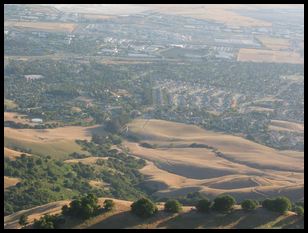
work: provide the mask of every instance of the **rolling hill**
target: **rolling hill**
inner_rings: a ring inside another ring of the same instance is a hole
[[[75,142],[76,139],[85,140],[91,140],[92,130],[99,130],[98,126],[85,127],[73,126],[66,126],[68,127],[63,127],[51,129],[17,129],[6,127],[4,127],[4,143],[5,147],[12,148],[16,147],[23,148],[31,149],[33,154],[42,155],[50,155],[58,159],[63,159],[68,158],[68,154],[76,152],[87,154],[86,152],[82,151],[80,146]]]
[[[202,129],[196,126],[160,120],[152,120],[138,119],[128,125],[127,135],[139,138],[138,142],[126,140],[125,144],[133,155],[147,160],[149,164],[140,171],[147,177],[146,185],[154,190],[154,195],[164,197],[183,195],[190,192],[201,191],[210,196],[215,196],[222,193],[231,193],[241,200],[245,198],[253,198],[262,199],[270,196],[283,194],[294,200],[303,200],[304,183],[303,179],[304,159],[303,153],[291,151],[279,151],[240,137]],[[193,147],[194,143],[200,146]],[[149,146],[144,146],[146,142]]]

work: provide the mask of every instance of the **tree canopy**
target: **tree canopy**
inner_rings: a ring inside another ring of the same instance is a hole
[[[213,210],[221,212],[230,211],[236,203],[236,201],[234,197],[230,195],[223,195],[216,197],[214,200],[213,207],[212,205]]]
[[[197,204],[196,205],[197,210],[200,212],[208,212],[210,210],[211,202],[206,198],[202,198],[204,199],[199,200]]]
[[[175,200],[169,200],[165,203],[164,208],[164,210],[167,212],[173,213],[177,213],[181,211],[182,209],[182,205],[179,201]]]
[[[147,218],[155,214],[158,210],[158,209],[154,203],[150,200],[146,198],[142,198],[132,204],[131,207],[131,211],[136,215],[143,218]]]

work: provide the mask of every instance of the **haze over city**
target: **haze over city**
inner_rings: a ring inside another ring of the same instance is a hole
[[[125,228],[144,229],[265,229],[304,229],[304,4],[4,4],[4,229],[121,229]]]

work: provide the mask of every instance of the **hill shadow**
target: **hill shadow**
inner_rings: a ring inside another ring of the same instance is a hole
[[[160,210],[155,216],[145,219],[136,216],[129,211],[125,211],[125,212],[118,213],[108,217],[100,222],[89,227],[89,229],[114,229],[135,228],[147,228],[151,225],[161,221],[167,218],[171,215]]]
[[[291,215],[293,216],[288,216],[288,217],[275,223],[273,226],[274,227],[285,229],[295,229],[300,228],[304,229],[304,224],[303,217],[302,217],[295,215]]]
[[[240,216],[235,212],[230,213],[226,214],[222,214],[213,212],[209,213],[200,213],[193,211],[191,211],[186,213],[182,213],[168,220],[161,223],[156,227],[161,228],[166,228],[185,229],[208,228],[221,228],[225,226],[227,226],[237,221],[238,220]]]
[[[304,223],[303,218],[296,215],[292,215],[281,218],[278,222],[277,219],[281,216],[283,216],[279,213],[271,212],[261,208],[258,209],[254,211],[248,212],[241,211],[243,216],[234,226],[234,228],[239,229],[245,229],[249,228],[251,229],[260,228],[267,225],[267,227],[263,227],[264,228],[270,227],[271,228],[293,229],[300,228],[304,228]]]
[[[106,131],[104,127],[104,125],[101,125],[97,126],[93,128],[87,128],[85,129],[87,137],[88,136],[92,136],[94,134],[101,135],[99,136],[104,136],[106,135]]]
[[[234,226],[234,228],[239,229],[248,229],[246,228],[254,229],[271,222],[278,218],[280,215],[281,214],[270,212],[265,210],[260,208],[260,209],[255,210],[250,212],[246,212],[242,210],[238,210],[241,212],[242,217],[238,220]]]

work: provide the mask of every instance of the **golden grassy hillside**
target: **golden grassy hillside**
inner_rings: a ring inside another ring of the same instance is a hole
[[[4,176],[4,189],[5,189],[9,187],[14,186],[19,182],[21,181],[19,180],[21,179],[12,177]]]
[[[92,130],[99,130],[98,126],[83,127],[77,126],[68,126],[66,127],[62,127],[51,129],[15,129],[7,127],[4,127],[4,145],[11,148],[17,146],[23,148],[30,148],[33,154],[39,154],[50,155],[59,159],[63,159],[67,158],[67,155],[74,152],[78,152],[82,153],[87,154],[87,152],[81,150],[80,146],[76,144],[75,139],[86,140],[91,140]]]
[[[215,196],[222,193],[231,193],[240,199],[251,197],[252,198],[262,198],[283,193],[293,199],[302,199],[304,183],[303,179],[304,159],[303,153],[291,151],[279,151],[245,139],[240,137],[206,130],[200,128],[196,126],[167,121],[138,119],[128,125],[128,134],[139,138],[140,142],[125,141],[124,143],[130,150],[133,155],[146,159],[149,164],[140,171],[147,177],[147,185],[156,191],[155,195],[160,196],[175,196],[197,191],[205,192],[208,196]],[[207,145],[210,148],[193,148],[189,146],[194,143]],[[141,145],[142,142],[146,142],[154,146],[154,148],[147,148]]]
[[[28,119],[27,115],[23,115],[15,112],[4,112],[4,121],[13,121],[17,123],[20,123],[32,125],[36,125],[35,123],[31,122],[29,118]]]
[[[22,154],[26,154],[27,156],[31,156],[31,155],[27,153],[23,153],[12,149],[10,149],[6,147],[4,147],[4,157],[6,157],[12,160],[16,159],[18,157]]]

